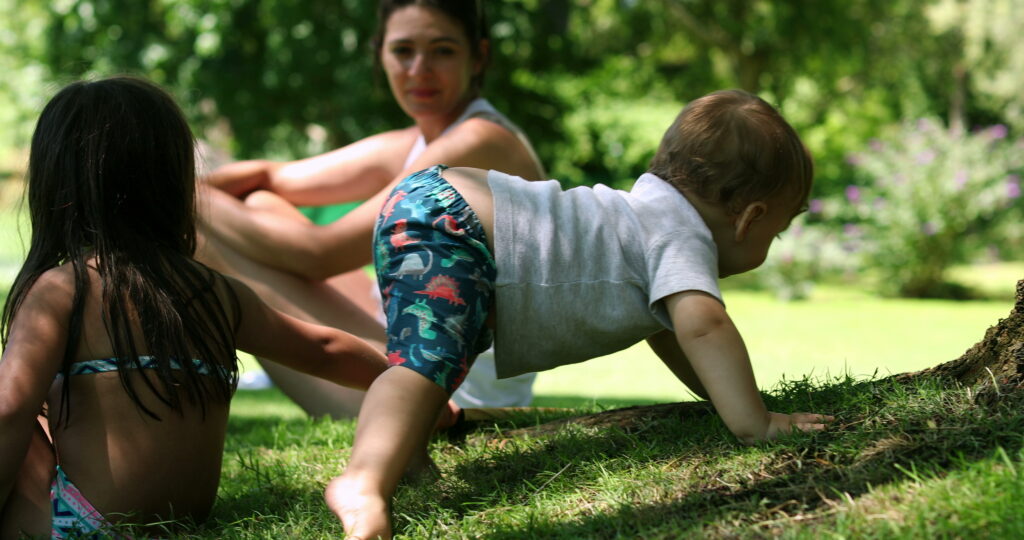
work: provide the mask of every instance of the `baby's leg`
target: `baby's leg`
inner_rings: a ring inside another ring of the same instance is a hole
[[[347,533],[362,538],[391,537],[387,506],[412,457],[423,455],[430,434],[450,393],[457,390],[477,353],[486,348],[490,340],[485,324],[496,272],[479,221],[454,189],[433,170],[411,176],[394,190],[382,210],[375,237],[375,262],[387,319],[389,368],[372,383],[359,416],[351,458],[343,475],[332,481],[325,494],[328,504],[344,524]]]
[[[39,417],[29,444],[25,459],[18,471],[13,488],[0,515],[0,538],[19,538],[23,534],[29,537],[38,537],[49,536],[51,523],[49,489],[55,472],[56,458],[52,444],[45,428],[46,418]]]
[[[391,537],[388,512],[388,505],[397,485],[414,453],[421,452],[426,446],[438,414],[448,397],[441,387],[417,372],[399,366],[390,368],[375,380],[368,391],[360,414],[350,461],[343,475],[336,478],[328,485],[325,495],[328,506],[341,519],[347,535],[365,539]]]

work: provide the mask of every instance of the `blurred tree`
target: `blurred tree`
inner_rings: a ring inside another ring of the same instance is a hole
[[[17,150],[27,147],[35,119],[43,105],[45,96],[46,74],[42,66],[34,62],[42,53],[42,41],[36,37],[41,34],[45,20],[43,16],[45,3],[41,0],[0,0],[0,13],[5,14],[0,20],[0,70],[4,75],[0,80],[0,134],[0,180],[24,167],[24,158]]]
[[[849,0],[841,3],[806,0],[510,0],[487,3],[495,47],[484,95],[528,131],[552,176],[574,182],[626,182],[645,168],[664,129],[683,103],[718,88],[741,87],[759,93],[780,107],[809,144],[818,164],[819,192],[839,193],[854,175],[844,159],[886,126],[907,117],[944,116],[961,109],[968,123],[991,123],[1004,117],[1016,127],[1024,121],[1024,98],[1019,96],[1024,48],[1017,45],[1021,3],[1016,0]],[[53,0],[26,0],[47,14],[46,63],[61,78],[129,71],[139,73],[178,90],[201,134],[226,133],[239,157],[296,157],[326,150],[379,131],[408,124],[375,71],[369,43],[374,27],[375,3],[365,0]],[[958,65],[963,66],[965,95],[954,82]]]
[[[295,155],[337,146],[392,126],[403,115],[387,94],[386,86],[374,78],[369,42],[374,28],[375,4],[359,0],[277,0],[273,1],[193,0],[63,0],[49,4],[49,34],[46,61],[54,72],[66,77],[123,72],[139,73],[179,90],[182,100],[200,125],[209,126],[217,119],[226,119],[240,155],[269,153]]]
[[[938,38],[949,43],[951,66],[949,77],[953,85],[953,97],[950,101],[949,122],[954,129],[965,129],[970,121],[979,119],[986,124],[1006,122],[1019,129],[1024,127],[1024,99],[1020,90],[1024,87],[1024,35],[1020,30],[1024,25],[1024,4],[1018,0],[940,0],[929,7],[926,13]]]

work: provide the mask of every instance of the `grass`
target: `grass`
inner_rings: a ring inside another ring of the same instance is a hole
[[[518,426],[537,423],[536,417],[481,427],[463,440],[436,439],[431,448],[443,478],[400,487],[394,506],[395,531],[406,538],[614,538],[747,537],[822,538],[964,537],[973,534],[1012,539],[1024,532],[1024,484],[1019,474],[1024,464],[1024,393],[981,394],[927,380],[904,386],[888,381],[867,381],[844,377],[822,381],[800,380],[779,385],[767,398],[774,410],[825,410],[838,416],[834,426],[826,433],[795,435],[779,441],[751,446],[737,445],[716,416],[701,413],[692,418],[653,417],[623,428],[572,425],[549,436],[507,435]],[[323,483],[342,469],[353,434],[352,422],[321,422],[275,415],[276,390],[241,395],[230,423],[222,486],[212,521],[185,531],[184,537],[215,538],[337,537],[342,533],[319,499]],[[271,407],[254,413],[250,406]]]

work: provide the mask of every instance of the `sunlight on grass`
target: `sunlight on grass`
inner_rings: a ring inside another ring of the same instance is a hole
[[[1013,299],[1015,295],[1015,283],[1024,277],[1024,262],[995,262],[965,266],[958,266],[950,269],[949,275],[952,280],[966,286],[975,291],[987,297]]]
[[[30,231],[27,213],[22,211],[21,183],[13,180],[0,181],[0,287],[6,290],[12,282],[24,259],[25,252],[30,238]]]
[[[881,376],[926,368],[958,357],[981,338],[987,328],[1008,314],[1013,304],[1012,300],[963,302],[930,300],[883,299],[849,288],[819,287],[811,300],[802,302],[779,302],[769,293],[732,290],[724,292],[727,306],[749,349],[756,377],[761,388],[770,388],[784,378],[797,379],[805,375],[819,376],[848,374],[867,377],[876,372]],[[580,364],[560,367],[540,374],[534,391],[541,397],[574,396],[584,401],[604,398],[634,399],[637,403],[687,399],[689,394],[645,344],[641,343],[624,351]]]

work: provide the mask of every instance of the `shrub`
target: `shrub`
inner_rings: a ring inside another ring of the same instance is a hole
[[[856,246],[846,241],[841,233],[821,223],[812,222],[821,215],[820,203],[815,200],[812,214],[797,217],[786,231],[773,244],[767,260],[756,272],[757,284],[772,290],[780,300],[802,300],[809,297],[815,283],[831,277],[855,271],[856,265],[854,254]]]
[[[847,186],[841,216],[847,220],[846,231],[850,237],[861,237],[866,263],[878,271],[883,292],[913,297],[957,296],[958,292],[946,282],[945,273],[949,266],[966,261],[985,246],[998,245],[1007,232],[1006,227],[1018,226],[1022,212],[1021,175],[1024,170],[1024,140],[1010,141],[1005,126],[998,125],[970,133],[959,133],[945,129],[938,121],[924,119],[901,125],[883,140],[873,140],[863,152],[850,156],[849,161],[863,176],[862,185]]]

